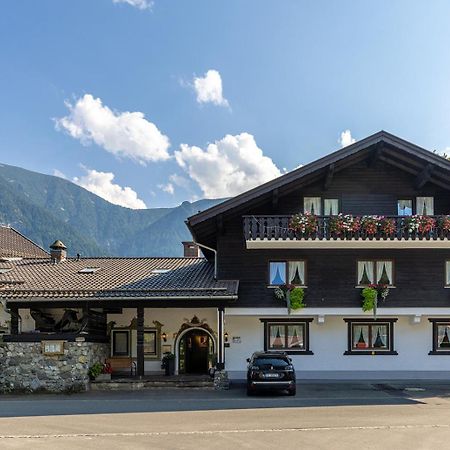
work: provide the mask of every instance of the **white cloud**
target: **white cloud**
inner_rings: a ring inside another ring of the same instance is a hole
[[[145,165],[146,162],[153,161],[166,160],[170,158],[168,151],[170,144],[168,137],[162,134],[155,125],[147,120],[142,112],[116,112],[103,105],[100,98],[95,98],[89,94],[85,94],[82,98],[78,99],[74,105],[66,102],[69,111],[69,115],[56,120],[56,129],[65,131],[72,137],[80,140],[83,145],[87,145],[93,142],[102,147],[107,151],[119,157],[126,157]]]
[[[340,140],[339,138],[338,143],[340,143],[341,147],[345,147],[354,143],[356,140],[352,137],[351,132],[348,128],[346,131],[341,132]]]
[[[194,88],[196,92],[197,96],[197,103],[212,103],[219,106],[223,106],[228,107],[229,105],[228,101],[223,97],[222,86],[222,81],[220,73],[216,70],[208,70],[204,77],[194,77]]]
[[[264,156],[261,149],[257,145],[253,136],[247,133],[242,133],[235,136],[227,135],[221,140],[209,144],[205,150],[195,146],[181,145],[180,150],[175,152],[176,161],[199,186],[205,196],[211,198],[233,196],[243,192],[281,175],[280,171],[270,157]]]
[[[86,173],[84,176],[74,178],[73,181],[80,186],[110,202],[111,203],[132,209],[143,209],[147,208],[146,204],[141,200],[133,189],[127,186],[123,187],[113,182],[115,175],[110,172],[102,172],[83,167]]]
[[[54,169],[53,172],[53,176],[59,177],[60,178],[68,180],[66,179],[68,179],[66,175],[61,171],[57,169]]]
[[[149,9],[152,7],[154,2],[151,0],[113,0],[114,3],[124,3],[135,7],[142,10]]]
[[[166,184],[159,184],[158,187],[159,188],[163,191],[169,194],[173,195],[175,191],[172,183],[168,183]]]
[[[176,174],[173,174],[169,176],[169,180],[174,184],[180,187],[185,189],[189,189],[191,183],[189,179],[180,175]]]

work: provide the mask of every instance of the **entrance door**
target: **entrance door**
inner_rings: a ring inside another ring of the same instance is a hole
[[[199,330],[190,330],[182,338],[182,342],[180,342],[180,357],[182,359],[184,353],[184,372],[188,374],[205,374],[208,370],[208,359],[210,343],[210,336],[205,331]],[[180,370],[182,365],[183,367],[182,361],[180,361]]]

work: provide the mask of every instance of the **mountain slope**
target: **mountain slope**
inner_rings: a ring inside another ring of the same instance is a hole
[[[61,239],[67,246],[70,254],[80,253],[85,256],[98,255],[139,256],[178,256],[182,254],[181,240],[191,239],[184,222],[187,217],[218,203],[223,200],[202,200],[193,203],[185,202],[176,208],[157,208],[142,210],[133,210],[112,204],[71,182],[57,177],[45,175],[9,165],[0,165],[0,223],[8,223],[46,249],[56,239]]]

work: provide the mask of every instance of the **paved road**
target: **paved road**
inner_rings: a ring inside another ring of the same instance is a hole
[[[336,449],[412,449],[450,448],[450,384],[386,383],[368,383],[306,384],[299,386],[297,398],[269,394],[248,398],[241,387],[225,392],[194,390],[154,390],[142,392],[91,393],[71,396],[34,396],[28,397],[0,396],[0,448],[67,449],[142,449],[199,449],[281,448]]]

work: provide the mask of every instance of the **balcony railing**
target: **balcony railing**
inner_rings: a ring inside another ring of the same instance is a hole
[[[406,243],[405,248],[433,246],[450,247],[450,216],[353,216],[349,215],[327,216],[317,216],[305,214],[295,215],[271,215],[243,216],[244,235],[248,248],[263,248],[262,242],[267,243],[267,247],[315,247],[314,243],[319,247],[343,247],[352,248],[347,244],[354,243],[353,247],[364,246],[379,246],[397,243]]]

